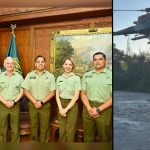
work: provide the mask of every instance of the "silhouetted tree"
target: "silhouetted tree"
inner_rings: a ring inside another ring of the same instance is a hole
[[[113,63],[114,81],[114,89],[119,90],[125,90],[138,91],[142,91],[146,92],[150,91],[150,78],[149,80],[150,74],[150,58],[147,56],[150,54],[141,53],[138,55],[134,54],[133,56],[125,55],[124,52],[116,48],[115,44],[113,47]]]

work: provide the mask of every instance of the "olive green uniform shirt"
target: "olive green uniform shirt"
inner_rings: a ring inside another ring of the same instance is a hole
[[[21,84],[23,81],[23,77],[19,74],[16,72],[12,72],[14,73],[10,76],[7,75],[6,70],[4,73],[3,71],[0,75],[0,94],[4,99],[8,101],[9,100],[13,100],[17,97],[20,92],[21,88]]]
[[[97,74],[95,70],[93,70],[88,72],[83,75],[82,82],[82,90],[85,91],[86,91],[87,95],[89,100],[95,102],[103,103],[111,97],[112,93],[112,72],[109,70],[105,68],[104,69],[102,72],[98,73]]]
[[[55,78],[53,74],[47,71],[45,71],[40,75],[35,71],[37,70],[33,71],[28,74],[27,75],[23,83],[22,82],[22,86],[23,88],[28,90],[36,100],[42,101],[49,93],[50,91],[54,91],[55,89]]]
[[[63,74],[57,78],[57,89],[59,92],[59,96],[64,99],[72,99],[76,91],[80,91],[81,90],[80,77],[76,75],[73,73],[68,77],[65,77],[64,74]]]

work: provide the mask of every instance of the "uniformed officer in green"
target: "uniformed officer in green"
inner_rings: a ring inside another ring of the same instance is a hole
[[[45,70],[46,61],[44,57],[39,55],[35,59],[35,66],[36,70],[33,71],[28,74],[25,79],[22,85],[22,86],[24,89],[24,94],[28,97],[29,101],[29,112],[31,127],[31,133],[30,138],[32,142],[49,142],[50,136],[50,102],[49,102],[55,94],[55,78],[53,74]]]
[[[63,65],[64,73],[60,76],[57,79],[56,99],[57,101],[59,111],[58,113],[59,129],[59,133],[60,141],[63,142],[74,142],[76,128],[77,124],[78,110],[78,106],[76,102],[78,100],[80,91],[81,90],[80,81],[80,77],[76,75],[72,72],[74,67],[74,65],[71,59],[70,58],[66,58],[65,60],[64,58]]]
[[[7,136],[8,120],[8,116],[10,116],[11,137],[11,142],[19,142],[19,119],[20,105],[18,101],[20,100],[23,95],[23,90],[21,87],[21,83],[23,82],[23,78],[21,75],[14,71],[15,63],[13,59],[14,58],[8,57],[4,60],[4,66],[6,69],[6,71],[2,72],[0,75],[0,142],[2,143],[7,142]]]
[[[87,142],[91,142],[95,141],[95,133],[97,133],[101,142],[111,142],[111,131],[112,111],[112,107],[111,109],[112,103],[112,72],[109,70],[105,68],[106,62],[106,55],[100,52],[98,52],[93,55],[93,65],[94,69],[93,70],[88,72],[83,75],[82,83],[81,98],[84,105],[83,112],[83,119],[84,137],[84,141]]]

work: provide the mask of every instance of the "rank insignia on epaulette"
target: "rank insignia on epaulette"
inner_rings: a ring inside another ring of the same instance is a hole
[[[86,75],[85,78],[92,78],[92,75]]]
[[[31,76],[30,79],[36,79],[36,76]]]

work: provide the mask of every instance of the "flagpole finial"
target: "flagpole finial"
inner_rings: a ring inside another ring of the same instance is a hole
[[[14,32],[15,27],[16,29],[16,24],[12,25],[14,24],[11,24],[12,33],[15,37]]]

